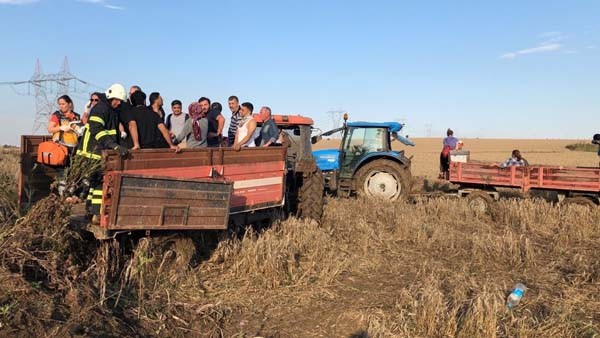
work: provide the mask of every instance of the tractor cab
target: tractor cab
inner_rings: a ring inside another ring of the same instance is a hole
[[[404,155],[404,151],[396,151],[392,149],[392,142],[398,141],[405,145],[414,146],[414,142],[398,134],[404,125],[397,122],[345,122],[343,127],[326,132],[312,138],[312,144],[317,143],[324,137],[340,133],[342,137],[339,149],[327,149],[314,151],[313,154],[319,167],[325,176],[326,186],[329,191],[333,192],[339,189],[338,193],[347,194],[354,192],[363,192],[367,195],[377,196],[395,200],[407,192],[403,182],[410,173],[410,160]]]

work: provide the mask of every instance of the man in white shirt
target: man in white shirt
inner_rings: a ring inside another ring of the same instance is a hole
[[[171,104],[172,114],[167,116],[165,125],[169,131],[171,138],[175,137],[175,136],[180,134],[186,121],[189,117],[188,113],[184,114],[182,112],[182,104],[180,100],[174,100]]]

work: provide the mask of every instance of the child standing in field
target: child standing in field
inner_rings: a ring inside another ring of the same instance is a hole
[[[447,137],[443,141],[443,147],[442,151],[440,155],[440,171],[439,178],[447,180],[449,179],[450,155],[451,151],[456,149],[456,147],[459,141],[454,135],[453,130],[449,129],[447,131]]]

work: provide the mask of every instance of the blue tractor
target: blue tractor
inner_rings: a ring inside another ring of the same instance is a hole
[[[398,151],[392,150],[392,142],[397,141],[408,146],[414,146],[413,142],[399,134],[404,125],[396,122],[384,122],[380,123],[366,122],[347,122],[347,115],[344,115],[344,126],[312,137],[312,144],[318,143],[324,137],[342,133],[341,144],[338,149],[329,149],[313,151],[317,165],[324,175],[326,192],[345,197],[356,194],[394,200],[404,197],[410,193],[412,179],[410,170],[411,160],[406,157],[403,150]]]

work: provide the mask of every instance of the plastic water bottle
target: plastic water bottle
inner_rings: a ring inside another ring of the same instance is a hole
[[[521,283],[517,283],[507,299],[507,307],[512,310],[512,309],[520,303],[520,301],[524,294],[527,289],[525,285]]]

